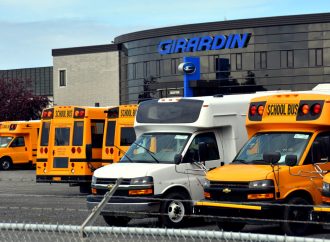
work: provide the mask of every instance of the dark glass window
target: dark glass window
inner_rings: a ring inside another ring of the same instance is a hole
[[[207,149],[208,150],[207,154],[206,161],[211,160],[216,160],[220,158],[216,139],[214,133],[210,132],[208,133],[204,133],[200,134],[195,137],[190,145],[184,158],[184,161],[187,162],[195,161],[199,161],[198,147],[199,143],[206,143]]]
[[[60,87],[66,86],[66,70],[59,70],[59,83]]]
[[[25,145],[24,137],[16,137],[12,142],[10,146],[11,147],[24,147]]]
[[[40,146],[48,146],[49,140],[49,134],[50,126],[50,122],[43,122],[42,127],[41,133],[41,137]]]
[[[124,127],[122,128],[121,129],[121,134],[120,145],[123,146],[130,146],[136,139],[136,135],[133,127]]]
[[[177,58],[175,59],[171,59],[171,73],[173,74],[177,74],[178,72],[179,59]]]
[[[294,61],[293,50],[284,50],[286,51],[281,51],[281,68],[293,68],[294,64]]]
[[[156,60],[156,76],[160,76],[160,60]]]
[[[91,128],[92,144],[92,148],[102,148],[103,139],[104,127],[104,121],[102,120],[92,120],[91,123]]]
[[[317,136],[313,142],[313,144],[317,143],[317,146],[312,146],[304,162],[304,165],[308,164],[316,163],[324,162],[328,162],[330,157],[330,133],[326,132],[327,133],[322,133]],[[317,151],[316,152],[312,152],[312,149],[317,149]],[[313,153],[318,155],[316,156],[318,157],[313,157]]]
[[[321,48],[317,49],[310,49],[309,52],[309,66],[313,67],[316,66],[322,66],[323,64],[323,49],[319,49]]]
[[[106,138],[106,146],[113,146],[114,144],[115,132],[116,122],[114,121],[108,121],[107,125]]]
[[[262,69],[266,69],[267,67],[267,52],[260,52],[260,68]]]
[[[84,126],[84,122],[82,121],[75,121],[74,123],[73,138],[72,145],[75,146],[82,146],[83,142],[83,136]]]
[[[243,54],[240,53],[236,54],[236,70],[242,70],[242,55]]]
[[[55,128],[55,146],[67,146],[69,145],[70,135],[70,128]]]
[[[153,100],[142,102],[139,106],[136,118],[138,123],[191,123],[195,122],[198,118],[202,107],[203,101],[199,100],[183,100],[181,99],[175,103],[171,102],[170,103],[164,102],[158,102],[158,100]]]

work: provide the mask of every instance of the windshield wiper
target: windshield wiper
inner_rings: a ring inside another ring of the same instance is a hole
[[[151,157],[158,163],[160,163],[158,159],[154,156],[154,153],[150,151],[150,150],[143,146],[135,142],[133,142],[134,144],[146,150]]]
[[[238,162],[244,164],[250,164],[250,163],[244,160],[240,159],[236,159],[231,162],[234,163]]]
[[[134,162],[126,153],[127,152],[123,150],[119,147],[115,145],[112,145],[119,150],[119,151],[123,153],[123,157],[124,155],[131,163],[135,163]]]

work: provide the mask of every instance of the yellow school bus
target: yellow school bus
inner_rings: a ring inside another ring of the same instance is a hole
[[[36,162],[37,154],[37,145],[38,133],[40,126],[40,121],[5,121],[0,123],[0,169],[5,170],[11,169],[13,165],[20,164],[28,164],[34,166]]]
[[[136,137],[134,129],[134,124],[135,116],[137,109],[138,105],[133,104],[131,105],[121,105],[117,107],[112,107],[107,110],[107,121],[105,125],[105,133],[103,141],[102,158],[104,165],[114,163],[119,161],[128,149],[133,142],[135,141]]]
[[[231,164],[217,168],[207,173],[207,182],[204,187],[204,200],[195,203],[195,211],[199,214],[214,216],[213,220],[217,221],[219,227],[225,230],[239,231],[248,223],[263,223],[267,221],[279,223],[284,233],[288,235],[302,235],[309,232],[313,226],[313,205],[322,204],[321,190],[322,186],[322,171],[330,171],[330,93],[312,91],[305,92],[289,93],[256,98],[251,101],[246,122],[247,130],[250,138],[237,155]]]
[[[80,186],[80,192],[88,192],[90,185],[93,171],[102,165],[102,147],[103,137],[107,108],[95,107],[59,106],[43,110],[41,121],[41,132],[39,138],[37,156],[38,154],[36,173],[36,181],[39,183],[68,183],[72,186]]]

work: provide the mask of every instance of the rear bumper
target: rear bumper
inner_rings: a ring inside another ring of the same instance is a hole
[[[79,184],[77,185],[84,183],[91,183],[92,177],[91,175],[85,176],[71,176],[53,175],[49,175],[45,176],[41,175],[37,175],[36,178],[36,182],[39,183],[62,183]]]
[[[119,198],[121,197],[111,198],[110,200],[103,209],[101,213],[103,215],[119,215],[126,216],[132,218],[143,218],[156,216],[159,212],[160,206],[160,202],[154,200],[155,196],[153,198],[149,197],[149,198]],[[87,198],[87,207],[90,211],[101,202],[104,196],[90,195]]]

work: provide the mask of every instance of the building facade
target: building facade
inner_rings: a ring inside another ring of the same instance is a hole
[[[200,74],[197,79],[188,81],[188,85],[194,95],[206,95],[251,92],[262,90],[305,90],[313,88],[317,84],[330,81],[330,13],[249,19],[186,25],[147,30],[123,35],[115,38],[115,44],[121,47],[119,52],[120,66],[120,103],[135,103],[145,99],[165,97],[173,95],[182,96],[184,92],[184,74],[178,71],[179,64],[185,62],[183,58],[192,57],[198,57],[200,65]]]
[[[104,45],[56,49],[52,49],[53,61],[53,73],[54,105],[72,105],[95,106],[113,106],[119,104],[119,58],[118,45],[108,44],[110,45]]]
[[[15,80],[16,81],[23,82],[29,90],[31,90],[34,95],[47,96],[52,100],[53,92],[53,67],[39,67],[35,68],[28,68],[8,70],[0,70],[0,80],[11,81]]]

